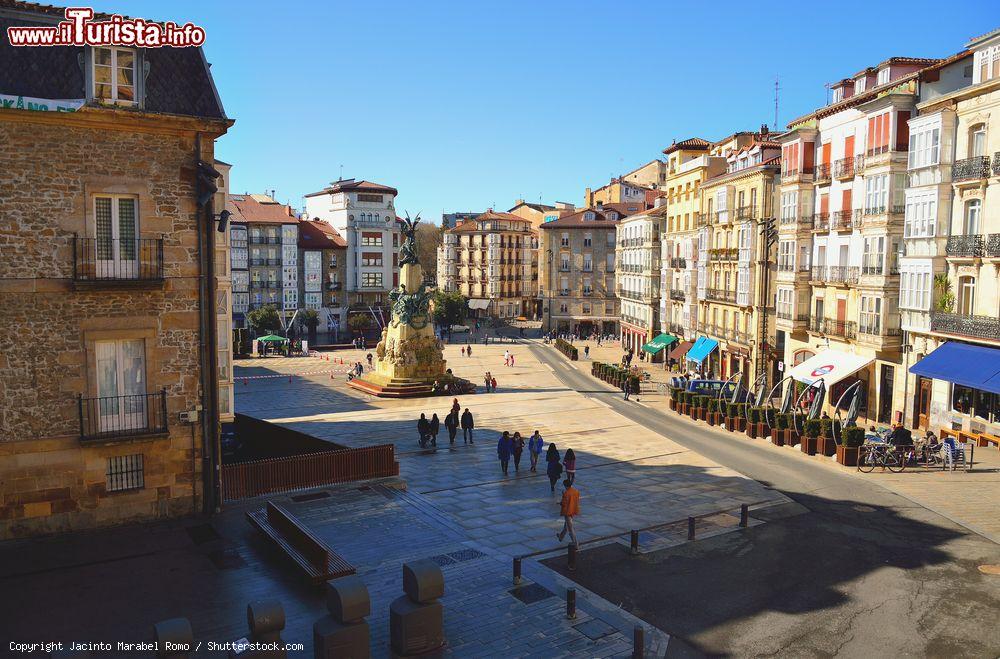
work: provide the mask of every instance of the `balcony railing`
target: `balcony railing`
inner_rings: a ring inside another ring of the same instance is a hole
[[[899,275],[899,267],[897,262],[893,261],[886,265],[880,257],[865,258],[861,267],[861,274],[867,276],[883,276],[887,274],[891,276]]]
[[[748,206],[739,207],[736,211],[736,219],[741,220],[755,219],[757,216],[757,207],[748,205]]]
[[[818,183],[831,180],[831,165],[828,163],[820,163],[816,165],[815,176],[815,181]]]
[[[958,181],[984,179],[990,176],[990,156],[978,156],[956,161],[952,166],[952,181]]]
[[[670,268],[685,269],[687,266],[686,259],[682,257],[675,257],[670,259]]]
[[[830,228],[830,213],[818,213],[813,216],[813,229],[817,231],[828,231]]]
[[[830,224],[831,229],[838,231],[851,230],[854,228],[854,212],[850,209],[837,211],[832,214]]]
[[[901,329],[897,327],[886,327],[880,318],[876,320],[869,320],[863,321],[858,324],[858,334],[861,335],[886,337],[891,336],[899,336],[901,333]]]
[[[1000,234],[995,233],[989,235],[986,242],[985,252],[987,257],[992,258],[1000,258]]]
[[[708,222],[708,218],[707,214],[695,213],[694,216],[694,223],[696,228],[707,226]]]
[[[282,264],[281,259],[275,258],[270,258],[266,259],[266,265],[271,266],[277,266]]]
[[[791,311],[776,311],[776,318],[787,321],[794,322],[805,322],[809,321],[810,317],[808,314],[796,314]]]
[[[686,294],[683,290],[677,289],[670,289],[669,296],[671,300],[680,301],[682,302],[686,300]]]
[[[863,169],[864,155],[857,155],[840,159],[834,162],[835,177],[839,179],[853,178],[857,174]]]
[[[850,339],[856,338],[856,323],[849,321],[844,321],[832,319],[811,317],[809,321],[809,330],[818,333],[830,336],[835,336]]]
[[[1000,340],[1000,317],[995,317],[939,312],[931,312],[931,331],[992,340]]]
[[[859,275],[859,268],[856,266],[813,266],[811,269],[811,280],[831,283],[839,283],[852,284],[857,283]]]
[[[259,236],[250,235],[249,240],[250,244],[280,244],[281,240],[279,236]]]
[[[732,291],[724,289],[708,288],[706,291],[706,298],[710,300],[723,302],[734,303],[736,302],[736,291]]]
[[[78,398],[79,432],[82,441],[104,440],[167,433],[166,390],[154,393],[108,397],[85,398],[81,394]]]
[[[713,261],[733,261],[737,260],[739,251],[738,248],[713,248],[708,250],[709,259]]]
[[[162,281],[164,277],[163,264],[163,239],[114,240],[110,239],[76,238],[73,243],[74,249],[74,280],[79,283],[148,282]]]
[[[948,237],[946,245],[946,255],[952,257],[984,257],[986,242],[983,235],[953,235]]]

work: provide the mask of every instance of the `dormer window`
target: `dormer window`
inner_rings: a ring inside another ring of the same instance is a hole
[[[866,90],[866,77],[862,76],[855,80],[855,88],[856,94],[860,94]]]
[[[616,221],[618,218],[618,214],[615,212],[611,212],[607,213],[607,219],[611,221]]]
[[[131,49],[112,47],[96,47],[92,49],[93,65],[93,98],[107,103],[131,106],[137,103],[136,85],[136,52]]]
[[[843,87],[837,87],[833,89],[832,103],[840,102],[844,97],[844,91]]]
[[[973,77],[973,83],[976,84],[995,79],[1000,78],[1000,45],[996,45],[977,51],[974,56],[975,62]]]
[[[584,220],[586,221],[590,221],[594,220],[595,216],[594,212],[588,211],[584,213]]]
[[[877,76],[877,85],[882,85],[890,82],[890,70],[888,66],[884,68],[879,70]]]

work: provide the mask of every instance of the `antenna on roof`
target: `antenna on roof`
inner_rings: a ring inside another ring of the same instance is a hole
[[[340,164],[340,172],[338,181],[339,180],[343,181],[343,164]]]
[[[779,78],[777,74],[776,75],[774,86],[774,119],[773,130],[777,131],[778,116],[779,110],[779,92],[780,88],[779,83]]]

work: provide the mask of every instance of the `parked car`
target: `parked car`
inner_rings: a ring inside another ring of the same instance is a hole
[[[686,390],[701,395],[708,395],[717,398],[724,387],[725,389],[723,398],[730,402],[737,386],[736,383],[728,382],[721,380],[695,379],[691,380],[687,383]],[[741,389],[737,402],[744,402],[748,399],[748,394],[745,389]]]
[[[450,327],[450,331],[453,333],[464,333],[470,331],[470,327],[465,325],[456,324]]]

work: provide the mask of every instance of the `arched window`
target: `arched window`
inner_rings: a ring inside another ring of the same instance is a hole
[[[809,350],[800,350],[795,352],[793,356],[793,366],[801,363],[814,356],[815,353]]]
[[[981,226],[981,213],[982,201],[979,199],[973,199],[965,203],[964,224],[964,233],[967,235],[979,235]]]

